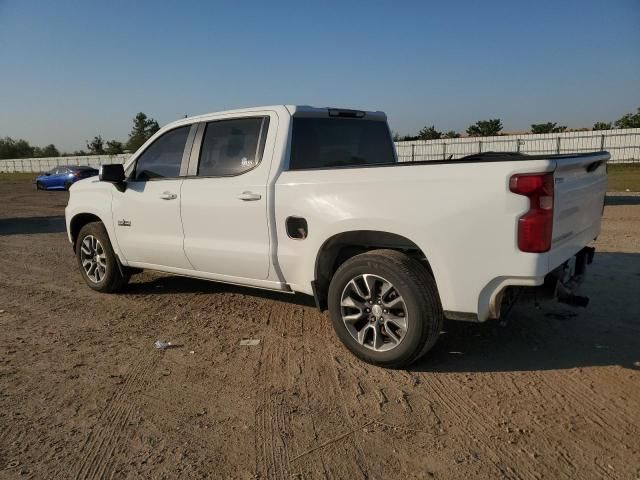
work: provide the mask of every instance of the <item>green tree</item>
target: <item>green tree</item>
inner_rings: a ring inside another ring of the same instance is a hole
[[[104,142],[101,135],[96,135],[91,142],[87,141],[86,144],[90,154],[95,155],[101,155],[105,153],[104,146]]]
[[[133,121],[133,126],[126,145],[127,150],[134,152],[155,133],[159,130],[159,126],[156,120],[148,117],[143,112],[139,112],[135,117]]]
[[[466,131],[469,136],[476,137],[481,136],[481,137],[498,135],[503,127],[502,123],[500,119],[492,119],[488,120],[483,120],[479,121],[472,125],[468,127]]]
[[[460,134],[454,131],[449,131],[443,134],[443,138],[460,138]]]
[[[53,144],[50,144],[41,149],[41,153],[43,157],[58,157],[60,156],[60,152],[58,150]]]
[[[112,141],[107,141],[106,144],[105,153],[109,155],[115,155],[120,154],[124,152],[124,146],[122,142],[115,140],[110,140]]]
[[[565,126],[557,126],[557,122],[545,122],[547,123],[535,124],[531,124],[531,133],[536,134],[556,133],[560,133],[565,131],[567,127]]]
[[[441,139],[442,133],[436,130],[434,125],[430,126],[426,126],[421,129],[418,133],[419,139],[424,140],[430,140]]]
[[[637,113],[628,113],[624,115],[619,119],[615,121],[615,126],[619,128],[640,128],[640,106],[637,110]]]
[[[398,132],[392,131],[392,138],[394,142],[397,142],[401,140],[401,136],[400,135]]]
[[[50,157],[56,157],[61,156],[59,152],[53,144],[50,144],[43,148],[37,147],[33,147],[33,151],[32,156],[37,158]]]
[[[34,156],[34,148],[25,140],[21,139],[15,140],[10,137],[3,138],[0,138],[0,158],[4,159],[21,158],[28,158]]]
[[[610,122],[596,122],[593,127],[593,130],[608,130],[612,128],[612,123]]]

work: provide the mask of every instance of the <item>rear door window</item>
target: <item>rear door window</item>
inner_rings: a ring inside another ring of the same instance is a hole
[[[168,131],[152,143],[138,158],[133,176],[136,181],[144,181],[157,178],[175,178],[179,176],[182,158],[188,135],[191,126],[189,125]]]
[[[197,175],[207,177],[235,176],[252,169],[260,163],[269,121],[269,117],[257,117],[215,121],[207,123],[200,153]]]
[[[293,122],[290,170],[307,169],[394,163],[395,159],[392,140],[386,122],[362,119],[334,118],[294,117]]]

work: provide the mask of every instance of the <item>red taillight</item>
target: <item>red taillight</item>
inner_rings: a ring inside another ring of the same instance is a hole
[[[552,237],[554,193],[554,182],[552,173],[545,174],[518,174],[511,177],[509,187],[511,192],[528,197],[530,202],[530,210],[518,219],[518,248],[524,252],[539,253],[548,251],[551,246]]]

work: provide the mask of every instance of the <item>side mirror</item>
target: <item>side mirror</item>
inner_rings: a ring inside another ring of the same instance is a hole
[[[121,164],[107,164],[101,166],[99,172],[99,180],[116,184],[124,182],[125,178],[124,166]]]
[[[99,172],[99,180],[106,182],[113,183],[116,188],[120,191],[124,191],[126,187],[125,178],[124,166],[121,164],[108,164],[100,166]]]

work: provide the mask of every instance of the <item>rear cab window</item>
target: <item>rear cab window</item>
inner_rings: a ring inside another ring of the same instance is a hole
[[[297,117],[293,116],[291,153],[289,170],[329,168],[352,166],[363,166],[379,164],[390,164],[396,162],[392,139],[386,121],[361,118],[319,117]]]
[[[254,168],[260,163],[264,147],[270,117],[249,117],[225,120],[219,120],[207,123],[202,144],[198,166],[197,176],[204,177],[219,177],[240,175]]]

